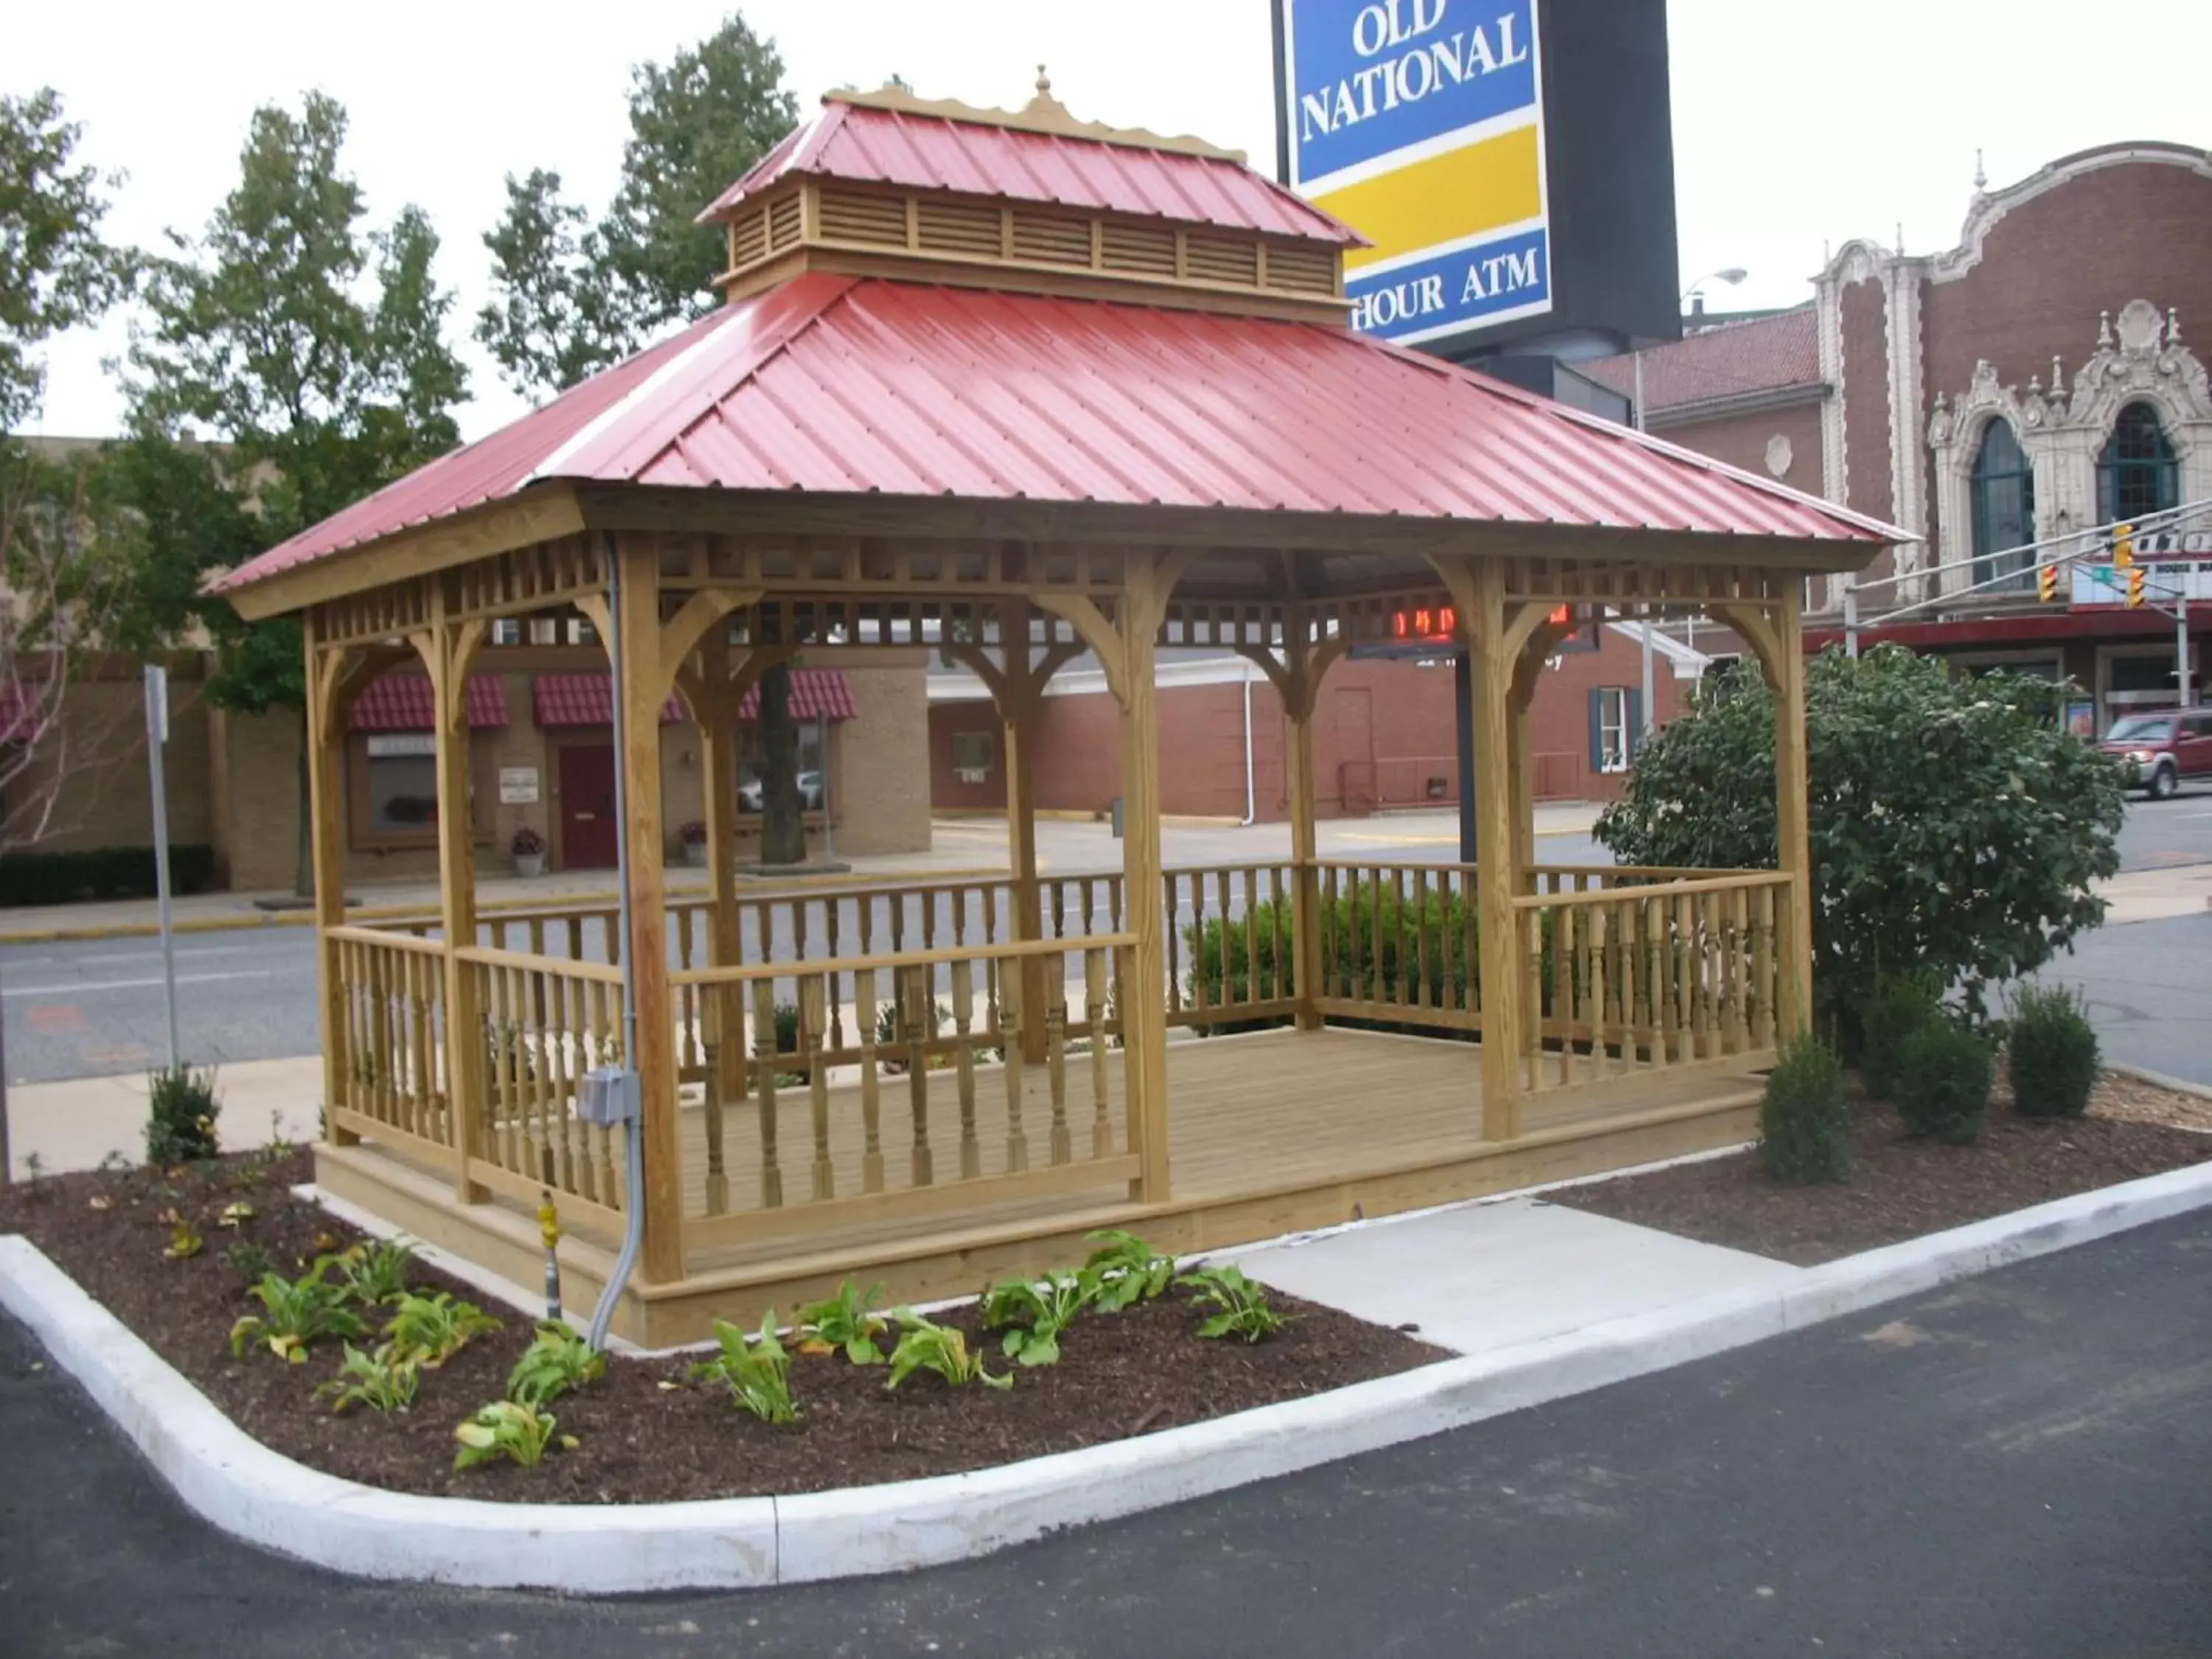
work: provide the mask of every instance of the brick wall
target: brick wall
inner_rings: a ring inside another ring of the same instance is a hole
[[[55,729],[34,748],[27,769],[10,782],[1,806],[10,841],[28,834],[44,814],[44,827],[35,844],[42,851],[151,846],[152,823],[143,684],[135,667],[101,678],[73,682],[62,690],[54,714]],[[170,736],[165,756],[169,833],[173,844],[205,843],[211,838],[207,793],[202,784],[209,765],[209,710],[198,681],[173,676],[169,684]]]
[[[1796,404],[1711,419],[1674,422],[1660,416],[1652,422],[1653,434],[1761,477],[1777,477],[1785,484],[1814,495],[1822,494],[1820,403],[1816,399]],[[1768,466],[1768,448],[1777,436],[1786,440],[1790,449],[1789,465],[1778,475]]]
[[[1885,296],[1881,281],[1872,278],[1844,287],[1840,296],[1848,507],[1887,520],[1893,511],[1889,377]]]
[[[835,662],[848,675],[857,719],[834,728],[833,787],[840,797],[834,843],[841,854],[872,854],[925,850],[930,846],[931,782],[929,730],[924,651],[870,647],[850,653]],[[809,665],[832,665],[829,653],[809,653]]]

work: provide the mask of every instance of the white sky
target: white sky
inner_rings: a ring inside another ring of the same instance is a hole
[[[152,244],[166,226],[196,231],[235,179],[237,154],[252,108],[319,87],[346,104],[353,122],[347,157],[379,224],[410,200],[424,206],[445,241],[438,272],[460,295],[455,315],[477,394],[461,422],[473,438],[520,411],[465,332],[487,295],[488,258],[478,239],[500,212],[504,173],[550,166],[596,211],[611,191],[625,135],[629,68],[704,37],[729,8],[724,1],[389,0],[368,9],[301,5],[298,0],[133,0],[129,4],[18,6],[10,12],[0,88],[19,94],[51,83],[84,129],[83,157],[129,174],[107,225],[114,240]],[[1951,246],[1965,213],[1978,146],[1996,185],[2075,149],[2124,138],[2206,143],[2206,127],[2148,112],[2126,76],[2096,91],[2067,43],[2121,40],[2084,22],[2080,0],[1671,0],[1670,23],[1677,196],[1683,280],[1730,264],[1752,272],[1742,288],[1711,289],[1715,308],[1798,302],[1828,243],[1862,234],[1925,251]],[[1273,171],[1273,87],[1267,0],[747,0],[739,9],[780,46],[803,110],[827,87],[876,85],[896,71],[923,94],[1018,106],[1046,63],[1057,95],[1080,117],[1208,137]],[[122,399],[101,365],[126,339],[118,318],[52,349],[43,431],[99,435],[119,426]],[[2125,40],[2166,64],[2212,62],[2212,6],[2203,0],[2147,0],[2130,9]]]

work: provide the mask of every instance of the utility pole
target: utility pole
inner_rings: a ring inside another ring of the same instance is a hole
[[[1640,619],[1639,636],[1640,652],[1641,718],[1636,729],[1624,735],[1632,758],[1641,750],[1648,735],[1656,724],[1656,682],[1651,619],[1648,608]],[[1646,431],[1642,348],[1632,352],[1634,427],[1639,432]]]

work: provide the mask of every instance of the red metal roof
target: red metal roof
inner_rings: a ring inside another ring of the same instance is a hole
[[[945,288],[813,271],[730,306],[497,434],[432,465],[217,580],[215,590],[234,589],[349,547],[553,478],[660,486],[1361,514],[1891,543],[1908,538],[1895,528],[1577,410],[1340,327],[1125,304]]]
[[[791,671],[789,712],[793,720],[843,721],[858,717],[847,677],[841,670],[795,668]],[[738,718],[746,722],[758,720],[759,690],[757,684],[740,702]]]
[[[1773,316],[1722,325],[1642,352],[1646,410],[1656,412],[1706,402],[1798,386],[1817,386],[1820,381],[1816,315],[1810,306]],[[1624,394],[1633,396],[1636,369],[1634,355],[1625,355],[1577,364],[1577,368]]]
[[[539,673],[533,681],[532,697],[535,722],[541,728],[612,726],[613,710],[611,675],[604,672]],[[686,718],[682,699],[672,693],[661,708],[661,724],[677,723]]]
[[[743,203],[787,176],[804,175],[963,193],[1225,227],[1353,246],[1366,245],[1357,232],[1243,163],[1233,160],[832,100],[818,117],[794,131],[699,216],[701,222],[720,222]]]
[[[434,730],[436,725],[431,684],[427,675],[398,672],[386,674],[365,687],[349,710],[349,729],[363,732],[422,732]],[[508,723],[502,682],[495,676],[471,676],[465,684],[468,723],[473,729],[501,728]]]

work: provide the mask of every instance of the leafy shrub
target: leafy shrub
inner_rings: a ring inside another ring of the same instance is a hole
[[[606,1359],[565,1324],[550,1321],[538,1323],[533,1340],[510,1373],[506,1391],[509,1399],[526,1406],[542,1407],[562,1393],[574,1391],[605,1376]]]
[[[2033,971],[2106,914],[2092,884],[2119,867],[2115,840],[2124,811],[2121,768],[2060,726],[2063,687],[2009,674],[1954,678],[1941,661],[1884,644],[1854,660],[1832,649],[1807,665],[1815,994],[1852,1051],[1855,1022],[1882,966],[1924,969],[1962,991],[1969,1011],[1980,1014],[1986,986]],[[1772,699],[1755,670],[1741,669],[1701,686],[1691,712],[1654,735],[1629,775],[1626,796],[1601,814],[1595,835],[1625,863],[1771,868],[1777,858]]]
[[[1018,1278],[1001,1281],[988,1288],[981,1300],[981,1320],[986,1329],[1004,1329],[1002,1352],[1020,1364],[1032,1367],[1055,1364],[1060,1357],[1059,1337],[1091,1301],[1098,1283],[1091,1274],[1061,1271],[1050,1272],[1037,1279]]]
[[[212,1070],[198,1071],[182,1064],[149,1074],[149,1113],[146,1133],[147,1159],[151,1164],[167,1165],[215,1158],[218,1150],[214,1126],[220,1112]]]
[[[721,1351],[714,1358],[693,1364],[689,1370],[693,1379],[720,1381],[729,1389],[734,1404],[767,1424],[791,1424],[797,1416],[788,1384],[789,1356],[778,1339],[776,1310],[769,1309],[759,1330],[750,1340],[738,1328],[722,1320],[714,1321],[714,1333]]]
[[[269,1251],[264,1247],[249,1240],[241,1240],[225,1249],[217,1259],[238,1275],[242,1284],[247,1286],[256,1284],[274,1270],[274,1261]]]
[[[397,1303],[394,1316],[383,1328],[398,1353],[430,1370],[439,1367],[477,1335],[500,1329],[500,1322],[466,1301],[457,1301],[449,1291],[432,1295],[403,1294]]]
[[[1902,1056],[1895,1103],[1900,1117],[1911,1131],[1951,1144],[1966,1144],[1978,1138],[1985,1120],[1992,1079],[1992,1057],[1987,1040],[1957,1019],[1945,1017],[1931,1020],[1907,1041]]]
[[[2034,1116],[2080,1116],[2086,1111],[2099,1069],[2100,1045],[2077,994],[2061,988],[2028,986],[2016,994],[2008,1031],[2008,1072],[2017,1113]]]
[[[406,1293],[409,1276],[416,1259],[413,1243],[401,1237],[385,1240],[358,1242],[335,1257],[334,1264],[341,1286],[350,1299],[367,1307],[397,1301]]]
[[[886,1389],[895,1389],[916,1370],[930,1370],[952,1387],[979,1382],[986,1386],[1003,1390],[1012,1388],[1012,1374],[994,1376],[986,1370],[981,1354],[969,1351],[963,1333],[954,1328],[939,1326],[908,1310],[896,1314],[902,1332],[890,1358]]]
[[[833,1352],[842,1348],[849,1362],[859,1366],[884,1364],[884,1357],[875,1339],[887,1329],[884,1319],[872,1310],[881,1291],[880,1285],[872,1285],[863,1293],[850,1279],[842,1282],[836,1297],[801,1307],[794,1312],[793,1323],[802,1335],[801,1352]]]
[[[234,1325],[228,1339],[234,1356],[243,1356],[249,1344],[264,1343],[272,1353],[295,1364],[304,1363],[309,1345],[325,1336],[357,1337],[363,1334],[362,1322],[347,1306],[343,1287],[327,1282],[325,1276],[332,1259],[324,1258],[299,1279],[289,1281],[276,1273],[269,1273],[248,1292],[263,1304],[264,1315],[242,1316]]]
[[[168,1260],[185,1260],[198,1255],[204,1248],[204,1241],[200,1231],[191,1220],[179,1217],[172,1223],[172,1238],[163,1255]]]
[[[1886,1102],[1894,1100],[1906,1044],[1924,1025],[1944,1017],[1939,988],[1929,974],[1879,975],[1860,1015],[1859,1065],[1862,1083],[1870,1097]]]
[[[155,896],[158,883],[153,848],[128,847],[54,852],[14,853],[0,860],[0,908]],[[216,867],[215,850],[210,844],[171,844],[170,871],[173,892],[193,895],[211,890]]]
[[[574,1435],[556,1434],[556,1419],[539,1408],[503,1399],[486,1404],[454,1431],[461,1448],[453,1465],[457,1471],[504,1456],[524,1467],[537,1467],[554,1443],[572,1450],[579,1443]]]
[[[1200,1324],[1198,1334],[1203,1338],[1239,1337],[1249,1345],[1260,1341],[1279,1331],[1289,1320],[1269,1306],[1266,1288],[1249,1279],[1237,1267],[1205,1267],[1175,1281],[1194,1291],[1195,1300],[1202,1306],[1211,1306],[1218,1310]]]
[[[1847,1180],[1854,1163],[1850,1109],[1844,1092],[1840,1064],[1832,1048],[1808,1033],[1785,1043],[1777,1065],[1768,1078],[1761,1103],[1760,1158],[1767,1175],[1784,1182],[1798,1185]]]
[[[1092,1298],[1103,1311],[1119,1311],[1141,1301],[1153,1299],[1164,1292],[1172,1280],[1176,1264],[1173,1256],[1158,1254],[1143,1239],[1123,1229],[1103,1229],[1086,1235],[1098,1244],[1086,1261],[1082,1273],[1093,1283]]]
[[[363,1405],[380,1412],[404,1410],[412,1403],[419,1386],[420,1367],[413,1358],[400,1355],[388,1341],[368,1355],[349,1343],[344,1344],[343,1362],[337,1376],[317,1389],[319,1395],[333,1399],[333,1413],[342,1413],[351,1405]]]

